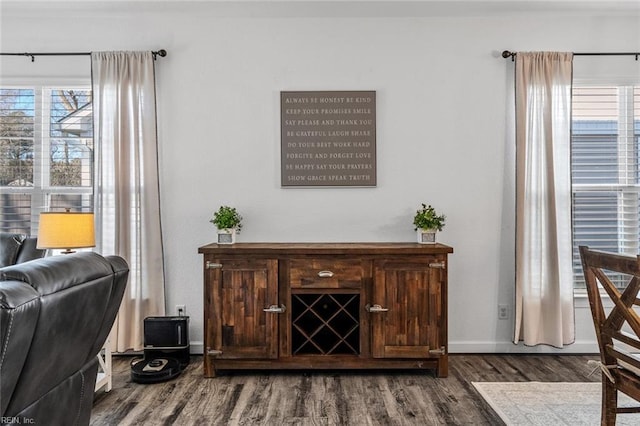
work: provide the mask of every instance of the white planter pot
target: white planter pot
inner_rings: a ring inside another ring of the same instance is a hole
[[[234,228],[230,229],[219,229],[217,232],[217,243],[220,244],[234,244],[236,239],[236,230],[237,229]]]
[[[418,243],[425,244],[435,244],[436,242],[436,234],[437,230],[435,229],[418,229],[417,232],[417,239]]]

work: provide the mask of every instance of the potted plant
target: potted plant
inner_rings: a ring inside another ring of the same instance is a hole
[[[242,226],[241,222],[243,217],[237,212],[236,208],[227,206],[221,206],[215,213],[214,211],[213,218],[209,221],[217,227],[218,233],[217,244],[235,244],[236,234],[240,233]]]
[[[424,244],[436,244],[436,232],[441,231],[445,224],[445,215],[439,215],[432,206],[422,203],[422,207],[416,211],[413,223],[417,232],[418,242]]]

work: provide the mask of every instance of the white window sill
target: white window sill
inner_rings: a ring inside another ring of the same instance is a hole
[[[590,309],[588,297],[586,290],[580,289],[582,290],[574,290],[574,308],[585,308]],[[607,308],[613,306],[609,297],[606,292],[601,292],[601,296],[603,303],[603,307]]]

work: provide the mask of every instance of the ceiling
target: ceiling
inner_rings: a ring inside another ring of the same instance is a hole
[[[440,16],[487,16],[540,13],[565,14],[631,15],[640,17],[640,0],[450,0],[107,0],[0,0],[0,12],[5,13],[23,13],[32,10],[53,10],[70,9],[99,10],[128,9],[142,11],[175,11],[206,10],[225,16],[273,17],[277,16],[358,17],[417,17]]]

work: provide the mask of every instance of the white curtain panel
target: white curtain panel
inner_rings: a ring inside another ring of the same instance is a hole
[[[515,69],[516,89],[516,306],[514,343],[524,340],[525,345],[545,344],[559,347],[575,342],[572,266],[570,148],[572,65],[573,53],[549,52],[517,52]]]
[[[165,315],[163,252],[161,230],[158,169],[154,59],[151,52],[96,52],[91,54],[92,62],[92,71],[95,153],[95,186],[96,250],[105,255],[116,254],[127,260],[130,268],[130,279],[110,339],[110,346],[113,351],[139,350],[143,349],[143,321],[145,317]]]

